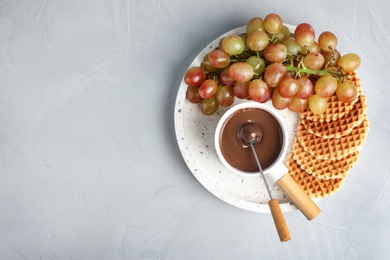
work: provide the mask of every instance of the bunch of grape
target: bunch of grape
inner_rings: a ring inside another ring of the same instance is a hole
[[[227,107],[233,104],[235,98],[252,100],[263,103],[271,100],[274,107],[279,110],[288,109],[294,112],[299,112],[308,109],[316,114],[323,114],[328,106],[327,100],[333,95],[337,95],[338,100],[345,102],[352,102],[358,95],[357,86],[349,80],[346,73],[356,71],[360,65],[360,58],[357,54],[351,53],[343,55],[336,49],[338,41],[337,37],[331,32],[327,31],[321,33],[317,39],[313,27],[306,23],[298,24],[293,35],[278,14],[270,13],[264,19],[257,17],[250,19],[246,26],[246,33],[239,35],[230,35],[221,39],[217,48],[211,51],[204,56],[201,66],[189,68],[184,77],[184,81],[188,85],[186,97],[191,103],[200,103],[202,114],[210,115],[216,112],[219,106]]]

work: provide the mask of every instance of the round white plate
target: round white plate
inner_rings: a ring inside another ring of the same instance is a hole
[[[208,116],[202,114],[199,105],[190,103],[186,98],[186,94],[187,86],[184,81],[184,76],[179,87],[176,99],[174,115],[174,119],[177,141],[183,157],[187,165],[192,173],[201,184],[209,191],[220,199],[239,208],[255,212],[270,213],[268,204],[269,198],[265,185],[261,177],[257,176],[245,176],[234,173],[228,170],[217,157],[214,144],[214,137],[215,129],[220,118],[228,108],[220,107],[214,115]],[[298,114],[285,110],[278,111],[285,120],[285,123],[289,133],[289,146],[283,160],[286,161],[288,153],[290,153],[293,142],[295,138],[298,121]],[[206,54],[218,46],[220,39],[228,35],[245,33],[245,26],[242,26],[226,33],[217,38],[207,46],[198,54],[189,67],[200,66],[204,56]],[[294,205],[278,186],[268,181],[273,198],[278,199],[283,212],[297,210]],[[247,101],[236,98],[234,105]],[[287,25],[291,32],[294,32],[295,26]],[[265,104],[272,106],[270,101]]]

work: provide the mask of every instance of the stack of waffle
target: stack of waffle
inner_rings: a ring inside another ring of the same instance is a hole
[[[369,123],[366,112],[367,112],[366,98],[361,91],[361,83],[356,73],[351,73],[348,77],[357,85],[359,92],[358,97],[351,103],[345,103],[338,101],[335,95],[328,99],[328,108],[324,114],[316,115],[307,110],[300,113],[300,122],[298,126],[297,136],[291,153],[288,158],[287,165],[289,169],[289,173],[310,197],[317,198],[321,198],[329,196],[333,194],[341,188],[347,175],[356,163],[359,157],[361,148],[365,143],[369,128]]]

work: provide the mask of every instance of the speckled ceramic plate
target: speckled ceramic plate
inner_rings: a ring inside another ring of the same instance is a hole
[[[228,108],[220,107],[214,115],[206,116],[202,114],[199,105],[190,103],[186,99],[186,94],[187,86],[184,82],[184,76],[179,87],[175,106],[174,119],[177,141],[183,157],[190,170],[199,182],[208,190],[218,198],[230,204],[242,209],[257,212],[270,213],[268,205],[269,197],[263,181],[259,176],[245,176],[234,173],[228,170],[218,158],[214,147],[214,135],[217,124],[222,115],[226,112]],[[288,154],[291,151],[292,143],[295,138],[298,119],[298,115],[289,111],[287,110],[278,111],[285,120],[285,123],[289,133],[289,148],[284,156],[285,162]],[[203,49],[194,60],[189,67],[200,66],[204,56],[213,49],[218,46],[220,39],[228,35],[236,34],[238,35],[245,32],[245,26],[230,31],[220,36]],[[269,183],[271,192],[274,198],[278,199],[283,212],[296,210],[296,207],[290,201],[277,185]],[[234,105],[247,101],[236,98]],[[295,29],[295,26],[286,25],[292,33]],[[268,101],[267,105],[272,106]]]

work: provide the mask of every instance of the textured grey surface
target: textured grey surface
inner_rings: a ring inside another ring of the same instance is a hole
[[[390,37],[389,3],[380,0],[344,1],[244,1],[132,0],[126,1],[2,0],[0,7],[0,259],[369,259],[385,259],[390,253],[388,243],[390,236],[389,176],[390,172],[390,98],[388,69]],[[236,208],[216,198],[195,179],[187,167],[178,148],[174,131],[173,111],[178,86],[187,67],[204,46],[223,33],[244,24],[253,16],[262,16],[275,11],[288,24],[311,23],[317,32],[331,30],[339,37],[339,51],[358,53],[363,60],[359,72],[368,101],[371,130],[358,162],[340,191],[333,196],[318,202],[323,212],[309,223],[300,212],[292,212],[285,215],[293,239],[286,243],[279,243],[270,215],[251,212]]]

